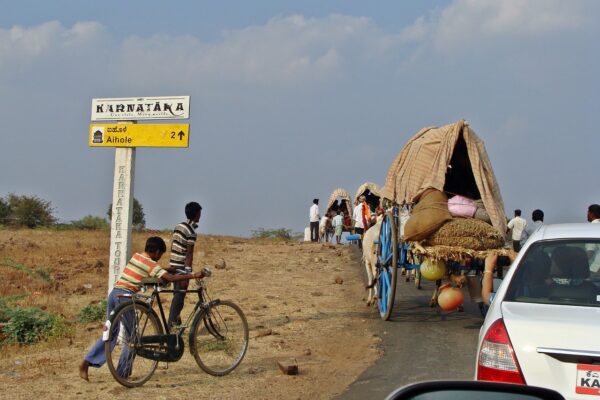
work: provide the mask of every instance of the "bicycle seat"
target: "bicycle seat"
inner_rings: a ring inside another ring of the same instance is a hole
[[[141,284],[145,286],[159,285],[161,282],[160,278],[152,277],[142,278]]]

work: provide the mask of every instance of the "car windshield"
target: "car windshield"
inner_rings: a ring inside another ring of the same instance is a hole
[[[572,239],[570,240],[552,240],[536,242],[529,247],[518,265],[507,291],[504,301],[600,307],[600,239]]]

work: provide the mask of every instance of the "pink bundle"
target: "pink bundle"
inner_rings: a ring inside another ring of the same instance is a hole
[[[472,218],[475,214],[477,207],[472,199],[458,195],[456,195],[448,200],[448,207],[450,214],[454,217]]]

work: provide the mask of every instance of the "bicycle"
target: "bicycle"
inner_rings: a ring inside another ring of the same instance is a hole
[[[103,337],[108,368],[117,382],[126,387],[139,387],[151,378],[159,362],[175,362],[181,359],[184,352],[183,333],[190,326],[188,344],[198,366],[207,373],[214,376],[223,376],[234,370],[242,361],[248,348],[249,332],[247,320],[240,307],[231,301],[217,299],[211,300],[207,293],[205,279],[197,281],[198,287],[194,289],[186,289],[185,293],[198,293],[198,300],[185,323],[174,327],[172,332],[166,320],[160,293],[174,293],[178,290],[162,288],[159,278],[147,278],[142,281],[142,289],[137,293],[123,296],[132,299],[122,303],[112,311],[103,329]],[[153,307],[156,301],[160,315],[160,319]],[[153,289],[151,295],[144,294],[148,289]]]

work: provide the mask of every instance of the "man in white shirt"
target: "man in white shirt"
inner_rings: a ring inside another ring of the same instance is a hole
[[[336,240],[337,244],[341,244],[341,239],[343,228],[343,213],[340,213],[340,211],[337,211],[337,215],[333,218],[332,223],[333,228],[334,226]]]
[[[363,214],[363,210],[362,197],[361,197],[358,204],[354,207],[353,212],[353,216],[352,218],[354,222],[354,233],[360,235],[361,235],[361,239],[364,232]],[[359,240],[359,248],[362,249],[362,240]]]
[[[527,223],[525,219],[521,217],[521,210],[517,208],[514,212],[515,217],[508,222],[507,228],[512,230],[512,235],[513,249],[515,252],[519,252],[521,248],[520,242],[522,237],[522,234],[527,225]]]
[[[313,199],[313,204],[310,208],[309,215],[310,226],[311,236],[311,242],[317,242],[319,238],[319,220],[320,220],[318,203],[320,199]]]

